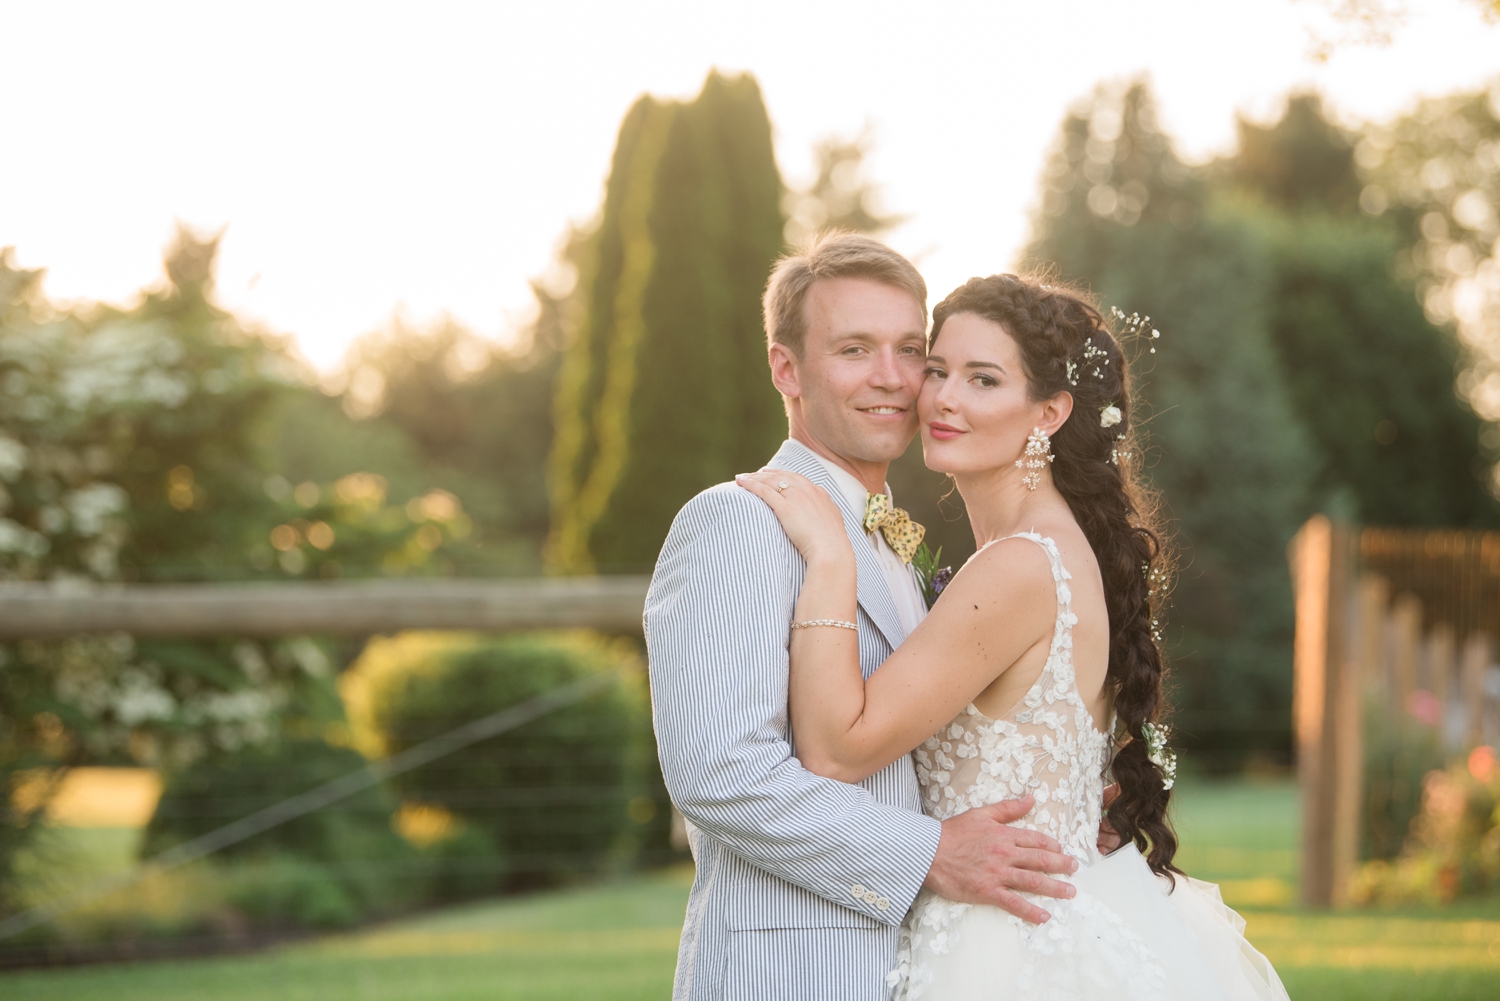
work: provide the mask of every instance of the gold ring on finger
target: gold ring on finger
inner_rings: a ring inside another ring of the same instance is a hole
[[[778,493],[782,493],[790,487],[790,482],[783,480],[777,484],[776,489]]]

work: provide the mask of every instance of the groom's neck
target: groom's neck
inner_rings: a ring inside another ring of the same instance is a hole
[[[804,426],[795,426],[790,429],[790,437],[851,474],[871,493],[884,493],[889,462],[873,462],[845,456],[825,443]]]

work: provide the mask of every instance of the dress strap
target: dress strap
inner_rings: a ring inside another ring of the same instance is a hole
[[[1020,532],[996,541],[1004,541],[1011,538],[1024,538],[1037,543],[1047,554],[1057,588],[1057,597],[1060,615],[1071,610],[1071,591],[1065,582],[1072,578],[1063,563],[1057,545],[1053,539],[1034,532]]]

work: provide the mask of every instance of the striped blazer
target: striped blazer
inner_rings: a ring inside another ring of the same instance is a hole
[[[731,482],[700,493],[678,513],[657,563],[644,611],[654,720],[663,775],[674,803],[687,820],[696,873],[682,933],[673,996],[678,1001],[879,1001],[888,995],[884,977],[893,964],[897,932],[936,855],[940,826],[922,813],[914,768],[906,756],[857,785],[821,778],[803,769],[792,746],[787,707],[789,631],[806,566],[768,506]],[[858,561],[858,632],[861,663],[867,678],[905,637],[897,611],[860,521],[820,462],[802,443],[787,441],[768,466],[795,471],[827,489],[842,509]]]

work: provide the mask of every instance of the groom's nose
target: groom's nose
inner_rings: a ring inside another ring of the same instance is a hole
[[[907,387],[907,376],[894,350],[883,350],[876,353],[874,366],[869,381],[871,386],[891,391],[898,391]]]

